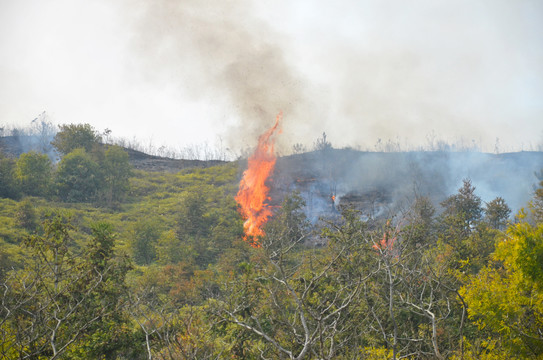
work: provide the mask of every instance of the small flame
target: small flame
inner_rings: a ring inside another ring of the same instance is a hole
[[[392,251],[394,247],[394,245],[397,239],[397,237],[399,230],[399,225],[397,228],[393,229],[391,228],[391,224],[390,220],[387,220],[386,227],[386,228],[383,234],[383,238],[381,239],[379,243],[374,243],[372,247],[376,250],[380,250],[384,251],[385,250]]]
[[[272,214],[271,208],[267,201],[271,199],[268,197],[269,187],[265,184],[269,177],[273,172],[276,161],[276,156],[274,152],[274,144],[275,140],[272,136],[277,129],[282,118],[282,111],[277,115],[275,125],[259,136],[257,148],[254,153],[248,158],[248,169],[244,172],[240,183],[239,190],[235,199],[240,206],[240,212],[245,220],[244,224],[245,240],[251,243],[252,246],[259,247],[257,237],[265,235],[264,231],[262,228]]]

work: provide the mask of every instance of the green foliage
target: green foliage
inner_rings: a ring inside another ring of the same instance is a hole
[[[151,245],[148,252],[140,248],[139,263],[159,263],[155,271],[145,275],[152,266],[144,265],[131,272],[136,278],[147,277],[147,296],[141,299],[146,309],[152,309],[152,299],[161,298],[166,306],[170,300],[178,304],[201,303],[219,288],[217,273],[207,269],[218,261],[221,254],[228,251],[235,241],[239,242],[242,234],[241,222],[233,198],[236,188],[236,168],[235,163],[207,169],[186,170],[177,174],[134,172],[130,178],[131,188],[126,193],[125,201],[114,209],[98,208],[87,203],[52,203],[40,198],[32,198],[21,203],[0,198],[0,285],[6,278],[9,292],[0,294],[1,300],[26,299],[29,307],[21,308],[29,316],[16,321],[10,316],[0,320],[0,332],[3,336],[0,345],[1,357],[18,358],[22,350],[51,357],[51,340],[46,325],[32,324],[31,317],[39,315],[41,319],[51,319],[52,307],[43,307],[38,314],[32,312],[38,304],[54,304],[51,299],[65,299],[58,309],[78,308],[64,319],[55,341],[59,344],[77,337],[63,352],[62,357],[78,359],[99,358],[146,358],[144,342],[145,335],[135,320],[135,314],[142,314],[130,305],[130,293],[134,293],[142,283],[125,280],[130,263],[119,252],[134,254],[134,241],[139,239],[143,245]],[[46,213],[46,221],[26,243],[27,247],[19,247],[16,243],[29,232],[21,226],[30,226],[33,213]],[[193,344],[215,344],[217,355],[224,351],[224,341],[208,337],[209,331],[197,326],[182,331],[203,337]],[[164,320],[173,333],[181,331],[181,323],[191,319],[183,317],[171,317],[175,309],[168,305]],[[178,352],[180,343],[172,340],[169,345],[151,335],[152,351],[156,355],[169,348]],[[68,163],[71,157],[87,160],[75,164],[84,164],[95,160],[81,149],[65,156],[60,165]],[[71,219],[48,212],[43,209],[52,205],[70,209]],[[54,272],[44,271],[49,265],[53,268],[55,253],[58,266],[58,293],[54,296]],[[30,329],[34,325],[34,341],[13,335]],[[209,327],[204,312],[194,315],[202,326]],[[184,230],[187,237],[179,238],[177,230],[184,221],[187,226]],[[119,154],[122,163],[124,155],[113,149],[114,161]],[[41,283],[36,282],[38,273],[42,278]],[[18,284],[26,284],[27,288],[20,288]],[[112,225],[103,224],[104,219]]]
[[[512,353],[505,353],[498,340],[491,338],[487,338],[477,339],[472,342],[464,337],[465,348],[461,351],[456,351],[450,359],[457,360],[501,360],[505,358],[513,360],[525,358]]]
[[[156,255],[156,246],[161,234],[161,224],[155,219],[146,219],[135,224],[134,231],[133,245],[132,243],[134,261],[139,265],[148,265],[155,261]]]
[[[131,166],[129,162],[128,154],[118,146],[109,146],[105,153],[101,168],[103,180],[103,183],[101,187],[102,196],[108,205],[110,205],[115,202],[120,202],[124,200],[126,194],[129,189],[129,179],[131,175]]]
[[[178,220],[177,234],[180,238],[191,237],[198,239],[199,238],[208,236],[210,228],[208,224],[208,219],[205,218],[206,208],[207,204],[203,194],[200,192],[188,192],[181,200],[181,207]]]
[[[26,198],[24,200],[18,203],[16,207],[15,220],[16,225],[21,227],[29,231],[34,231],[38,224],[38,216],[34,207],[30,199]]]
[[[192,262],[197,257],[192,246],[188,244],[184,244],[176,235],[175,231],[171,230],[162,234],[162,235],[158,240],[156,247],[157,262],[162,265],[176,264],[182,262]]]
[[[449,218],[461,220],[458,225],[462,224],[463,225],[460,229],[464,234],[468,235],[472,229],[472,225],[482,218],[483,211],[481,204],[481,198],[475,194],[475,188],[469,179],[465,179],[463,182],[463,186],[459,189],[457,194],[450,196],[440,204],[444,207],[444,213],[445,219]]]
[[[47,155],[38,153],[32,151],[21,155],[17,161],[16,170],[16,176],[21,185],[22,192],[27,195],[36,196],[44,196],[49,193],[52,181],[52,164]]]
[[[177,334],[177,338],[165,342],[165,347],[158,352],[158,358],[171,359],[211,359],[224,357],[224,342],[219,338],[210,336],[208,321],[205,314],[209,311],[207,306],[184,306],[175,313],[171,323],[171,328],[175,330]]]
[[[435,229],[435,209],[430,200],[425,197],[417,197],[412,207],[411,211],[408,212],[408,221],[403,230],[404,235],[409,241],[408,245],[412,250],[415,249],[430,245],[435,245],[437,237]]]
[[[89,124],[65,124],[59,126],[60,130],[55,136],[52,144],[59,153],[63,155],[66,155],[78,148],[83,148],[88,153],[92,152],[95,147],[101,142],[101,138],[97,131]]]
[[[392,350],[384,348],[383,348],[364,347],[366,348],[361,349],[360,354],[361,355],[363,359],[372,360],[386,360],[392,358],[393,354]]]
[[[268,358],[330,358],[347,359],[355,357],[362,341],[359,331],[365,328],[360,303],[362,290],[369,271],[372,267],[370,245],[365,227],[354,213],[347,214],[344,225],[322,232],[329,242],[321,249],[307,249],[302,245],[309,234],[286,238],[282,236],[303,230],[304,217],[297,213],[302,201],[295,195],[284,201],[285,205],[261,242],[263,247],[251,250],[249,262],[238,262],[238,266],[232,269],[232,277],[222,285],[222,294],[217,301],[210,302],[211,310],[218,318],[238,326],[235,338],[230,340],[230,351],[236,356],[247,358],[262,356]],[[300,215],[298,221],[292,221],[294,215]]]
[[[519,222],[508,229],[509,236],[513,238],[519,239],[517,246],[518,256],[516,260],[518,268],[521,270],[525,277],[531,280],[541,290],[543,290],[543,223],[532,225],[526,222]]]
[[[18,207],[18,202],[10,199],[0,199],[0,240],[6,243],[19,244],[22,240],[24,236],[28,235],[28,231],[24,229],[16,224],[16,214]]]
[[[117,147],[90,148],[91,154],[81,148],[65,155],[57,171],[73,182],[57,182],[67,191],[58,195],[63,202],[55,203],[38,196],[19,201],[0,198],[0,304],[0,358],[134,359],[153,358],[296,358],[313,359],[394,358],[519,359],[540,356],[542,257],[542,230],[533,217],[521,218],[503,234],[506,205],[499,198],[483,207],[470,182],[444,202],[444,213],[438,217],[429,199],[418,198],[408,212],[386,221],[365,222],[358,212],[348,209],[326,221],[310,227],[304,214],[304,202],[298,194],[289,195],[268,222],[261,248],[255,249],[243,241],[242,221],[233,198],[237,190],[238,165],[234,163],[170,173],[130,171],[126,153]],[[46,220],[39,226],[39,214]]]
[[[440,217],[438,223],[439,232],[438,237],[442,245],[451,249],[449,260],[451,268],[459,271],[457,275],[465,273],[475,273],[488,262],[489,257],[494,248],[494,243],[497,233],[490,226],[489,219],[498,227],[505,221],[503,217],[507,212],[508,206],[498,198],[487,207],[491,210],[486,222],[483,218],[483,209],[481,205],[481,198],[475,194],[475,189],[470,180],[464,180],[463,186],[459,189],[457,194],[451,196],[441,203],[445,208],[443,213]]]
[[[538,187],[535,189],[534,194],[533,200],[530,205],[532,212],[533,217],[535,222],[539,223],[543,223],[543,170],[542,170],[538,172],[537,171],[536,175],[539,181]]]
[[[4,279],[8,271],[21,268],[26,255],[22,248],[16,245],[7,243],[0,239],[0,279]]]
[[[116,236],[112,224],[105,222],[91,223],[92,237],[84,252],[82,268],[88,271],[86,280],[92,282],[97,273],[102,279],[88,294],[85,311],[91,314],[96,310],[100,310],[100,318],[90,325],[81,338],[80,343],[85,344],[85,351],[79,353],[86,355],[81,358],[113,358],[118,355],[128,353],[133,343],[132,333],[126,325],[130,322],[127,314],[122,311],[123,302],[128,290],[125,283],[126,274],[132,268],[129,260],[125,257],[115,258],[114,248]]]
[[[63,157],[58,167],[56,178],[57,191],[59,196],[63,201],[72,202],[80,202],[91,201],[96,198],[99,187],[102,183],[102,179],[99,166],[87,153],[84,149],[77,149]]]
[[[504,199],[500,197],[498,197],[485,205],[485,219],[488,224],[493,228],[499,230],[504,230],[506,226],[511,213],[511,209],[506,203]]]
[[[177,220],[176,233],[178,239],[193,255],[195,263],[203,269],[209,264],[216,262],[218,255],[225,249],[230,248],[233,241],[241,236],[242,231],[240,218],[236,210],[236,206],[232,197],[225,199],[221,192],[217,192],[215,187],[200,186],[191,189],[181,197]]]
[[[541,268],[541,262],[543,251],[543,225],[533,226],[525,222],[510,226],[507,237],[503,241],[497,242],[496,251],[492,258],[492,263],[482,269],[478,274],[469,277],[469,283],[460,290],[470,308],[469,317],[473,319],[480,329],[484,329],[494,334],[499,342],[500,351],[505,351],[509,358],[520,357],[540,357],[543,353],[543,280]]]
[[[61,212],[48,214],[42,225],[43,234],[29,236],[25,242],[29,256],[25,269],[9,271],[6,276],[3,285],[0,331],[3,341],[0,345],[0,355],[4,358],[59,358],[68,353],[70,358],[111,358],[128,347],[127,343],[120,342],[118,338],[127,338],[130,333],[123,325],[127,322],[124,313],[120,311],[123,297],[126,291],[124,284],[125,275],[129,268],[128,263],[115,259],[112,249],[115,236],[110,224],[100,223],[92,224],[93,234],[90,244],[78,255],[73,250],[73,240],[72,236],[77,229],[70,223],[71,215]],[[108,333],[106,329],[115,329]]]
[[[305,203],[299,193],[294,193],[286,197],[281,206],[280,210],[276,215],[270,225],[270,231],[273,225],[279,225],[279,229],[277,227],[271,231],[280,232],[280,237],[287,241],[296,242],[305,237],[309,231],[309,221],[308,221],[304,211]]]
[[[106,150],[99,143],[99,139],[94,130],[87,125],[72,125],[60,126],[64,130],[57,134],[55,146],[59,146],[61,151],[64,155],[56,172],[56,187],[57,193],[62,201],[71,202],[85,202],[100,201],[100,204],[113,208],[118,208],[125,199],[130,187],[131,166],[128,155],[124,150],[117,146],[108,146]]]
[[[20,191],[20,186],[17,180],[16,175],[16,164],[15,160],[8,158],[4,157],[2,153],[0,153],[0,198],[8,198],[17,199],[19,195]]]

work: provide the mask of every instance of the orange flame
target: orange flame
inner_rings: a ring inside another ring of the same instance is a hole
[[[275,125],[269,129],[259,137],[257,147],[254,153],[248,158],[248,169],[244,172],[240,183],[239,190],[235,199],[240,206],[240,212],[245,220],[244,224],[245,240],[251,243],[252,246],[259,247],[257,237],[265,235],[262,227],[272,215],[271,207],[266,201],[271,199],[268,196],[269,188],[266,184],[266,181],[273,172],[276,161],[276,157],[274,153],[274,139],[272,136],[277,129],[282,116],[282,111],[277,115]]]
[[[387,250],[391,251],[397,238],[395,236],[391,238],[391,234],[389,232],[385,231],[382,238],[379,243],[375,243],[373,244],[373,248],[377,250]]]
[[[390,220],[387,220],[386,227],[386,228],[383,234],[383,238],[381,239],[379,243],[374,243],[372,247],[376,250],[385,250],[392,251],[394,247],[394,243],[396,242],[399,229],[399,227],[395,228],[397,229],[392,229],[390,226]]]

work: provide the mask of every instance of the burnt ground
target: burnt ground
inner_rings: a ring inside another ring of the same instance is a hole
[[[197,167],[202,168],[223,164],[226,162],[217,160],[209,160],[205,161],[201,160],[196,160],[174,159],[161,157],[145,154],[145,153],[130,149],[124,149],[128,153],[131,165],[136,169],[145,171],[166,172],[177,172],[184,169]]]
[[[470,179],[476,188],[475,192],[486,203],[501,196],[515,212],[526,205],[539,181],[535,174],[543,169],[543,152],[523,152],[496,154],[473,152],[418,152],[384,153],[329,149],[325,151],[318,151],[279,158],[273,178],[270,182],[272,205],[278,205],[286,194],[296,191],[305,199],[310,219],[314,219],[326,214],[333,214],[339,207],[347,206],[356,208],[370,218],[390,215],[408,207],[416,196],[427,196],[439,210],[439,203],[449,196],[456,193],[461,186],[464,179]]]

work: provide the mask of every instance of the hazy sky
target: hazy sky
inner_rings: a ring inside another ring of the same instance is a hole
[[[101,131],[108,127],[117,136],[176,147],[222,138],[229,146],[244,148],[255,143],[257,134],[272,125],[280,109],[285,114],[280,143],[287,149],[295,142],[310,145],[325,131],[333,145],[372,148],[379,141],[391,139],[407,149],[407,144],[427,146],[434,138],[469,145],[473,140],[493,152],[497,137],[502,151],[534,148],[543,145],[543,0],[257,0],[181,0],[0,0],[0,124],[25,126],[44,110],[54,123],[89,123]]]

